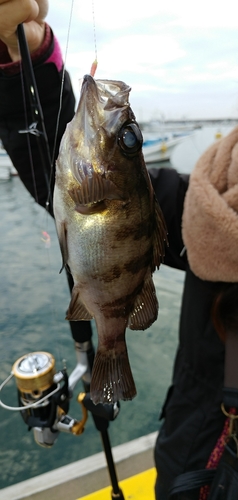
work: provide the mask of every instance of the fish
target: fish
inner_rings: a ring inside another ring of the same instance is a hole
[[[98,335],[98,343],[93,366],[90,387],[90,395],[94,404],[103,403],[113,403],[120,400],[131,400],[137,393],[130,365],[125,337],[127,328],[134,330],[146,330],[158,317],[158,303],[152,275],[163,259],[167,237],[166,224],[160,207],[155,196],[142,153],[143,136],[129,102],[130,87],[122,81],[94,79],[91,75],[85,75],[81,82],[81,88],[79,102],[74,118],[67,126],[61,141],[57,162],[54,195],[54,213],[63,262],[71,272],[74,283],[66,318],[71,321],[90,320],[94,318]]]

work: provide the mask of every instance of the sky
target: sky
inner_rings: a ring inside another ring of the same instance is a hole
[[[70,73],[77,101],[79,97],[79,79],[90,71],[91,65],[97,55],[98,64],[95,79],[122,80],[131,87],[130,104],[139,122],[157,119],[167,120],[171,119],[238,118],[238,6],[234,0],[220,2],[212,0],[193,2],[186,0],[144,0],[121,0],[117,2],[106,0],[74,0],[72,8],[71,0],[51,0],[47,19],[60,43],[67,69]]]

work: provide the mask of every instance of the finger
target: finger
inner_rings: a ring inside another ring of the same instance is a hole
[[[39,8],[39,13],[37,17],[37,20],[44,20],[48,12],[49,7],[49,3],[48,0],[36,0],[38,4]]]
[[[34,0],[11,0],[3,2],[4,1],[0,0],[0,37],[8,37],[12,35],[16,30],[17,25],[21,23],[29,21],[36,18],[39,14],[39,7],[38,3]]]

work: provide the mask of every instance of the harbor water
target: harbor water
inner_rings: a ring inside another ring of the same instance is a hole
[[[49,351],[56,358],[56,369],[61,370],[65,359],[69,375],[76,362],[74,346],[65,316],[69,301],[69,293],[64,272],[60,274],[61,258],[53,220],[31,198],[18,177],[12,177],[9,181],[0,183],[1,270],[0,293],[0,384],[8,376],[15,361],[25,354],[37,350]],[[148,330],[140,332],[127,330],[127,342],[131,366],[137,389],[137,395],[134,400],[121,403],[121,410],[116,420],[110,424],[109,431],[112,447],[158,430],[160,425],[158,418],[171,378],[174,356],[176,350],[179,315],[184,276],[183,272],[170,269],[162,264],[160,270],[153,274],[160,306],[158,319]],[[84,433],[79,437],[61,433],[57,441],[51,449],[40,448],[34,441],[33,434],[24,423],[19,412],[6,410],[0,406],[0,489],[18,482],[89,456],[102,450],[100,435],[96,429],[90,414]],[[18,406],[16,386],[13,380],[2,391],[1,398],[7,405]],[[82,391],[83,387],[80,381],[75,389],[69,413],[72,417],[80,419],[81,411],[76,399],[78,392]],[[44,231],[50,235],[51,243],[49,249],[45,239]],[[97,346],[97,335],[93,324],[94,331],[93,342]]]

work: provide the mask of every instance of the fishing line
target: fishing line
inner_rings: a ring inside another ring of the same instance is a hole
[[[75,2],[72,0],[71,3],[67,33],[66,39],[66,43],[64,57],[64,63],[62,71],[62,75],[60,92],[59,103],[59,108],[57,116],[56,125],[52,158],[51,167],[50,182],[50,186],[51,184],[52,177],[54,170],[54,165],[56,153],[57,139],[59,128],[60,119],[62,108],[63,94],[65,78],[66,66],[68,54],[70,38],[70,30],[71,30],[73,14]],[[97,61],[97,41],[96,32],[95,11],[94,0],[92,0],[92,8],[93,28],[94,50],[95,54],[95,58],[92,64],[90,73],[93,77],[95,74],[98,62]],[[52,267],[50,259],[50,252],[48,247],[47,251],[49,266],[52,273]],[[53,314],[56,322],[56,312],[53,306]],[[60,351],[58,355],[60,359]],[[58,346],[59,351],[61,346]]]
[[[44,401],[48,399],[59,390],[60,386],[58,382],[56,389],[55,389],[45,396],[43,397],[39,400],[33,403],[19,407],[14,407],[7,405],[0,400],[0,406],[4,408],[5,409],[12,411],[23,411],[28,409],[40,407],[40,406]],[[0,392],[1,394],[2,390],[14,376],[13,372],[11,372],[11,373],[0,386]]]
[[[59,104],[59,108],[56,123],[56,128],[54,142],[52,158],[51,171],[51,175],[50,182],[51,182],[55,159],[56,148],[57,138],[59,127],[60,117],[62,109],[63,92],[65,77],[66,65],[68,53],[70,34],[71,27],[74,7],[74,0],[71,1],[71,6],[69,20],[66,40],[66,44],[64,58],[64,62],[62,76],[60,93]],[[92,0],[92,6],[93,28],[94,45],[95,55],[95,59],[91,66],[90,75],[94,77],[98,63],[97,56],[97,43],[96,30],[95,15],[94,0]]]
[[[92,8],[93,24],[94,41],[95,53],[95,59],[97,62],[97,43],[96,30],[95,13],[94,0],[92,0]]]
[[[55,157],[56,151],[57,138],[59,127],[60,117],[62,109],[63,92],[64,86],[66,67],[69,45],[70,36],[70,32],[72,24],[72,20],[75,0],[71,0],[71,5],[67,32],[66,43],[64,58],[64,62],[62,75],[59,102],[59,108],[56,123],[56,128],[54,142],[52,158],[50,184],[51,182],[52,176],[54,168]],[[95,59],[92,64],[90,73],[92,77],[95,74],[98,62],[97,57],[97,43],[96,30],[95,13],[94,0],[92,0],[92,7],[93,27],[94,47],[95,55]]]
[[[51,163],[50,180],[50,186],[52,182],[52,178],[54,171],[54,165],[56,160],[55,155],[56,157],[56,151],[59,126],[62,108],[63,94],[65,79],[66,65],[68,53],[70,36],[74,6],[74,0],[71,0],[71,4],[69,18],[67,33],[66,39],[66,43],[64,57],[64,62],[62,70],[62,75],[60,91],[59,102],[59,107],[56,122],[56,126],[54,140],[53,150]],[[56,346],[58,360],[62,360],[62,352],[63,348],[59,341]],[[48,257],[48,263],[52,274],[52,267],[50,257],[50,252],[48,247],[47,251]],[[54,302],[53,300],[53,317],[55,322],[57,323],[57,317]],[[49,190],[47,202],[49,202],[50,192]],[[52,296],[53,299],[53,293]]]
[[[56,128],[54,142],[52,158],[51,169],[51,175],[50,182],[51,182],[54,166],[56,150],[57,139],[59,127],[60,117],[62,109],[63,92],[65,79],[66,65],[67,58],[69,45],[70,29],[71,29],[73,12],[74,6],[74,0],[71,1],[71,6],[69,20],[67,34],[66,41],[66,45],[64,57],[64,63],[62,73],[61,86],[60,91],[59,104],[59,108],[56,123]]]
[[[51,158],[48,140],[44,124],[44,118],[39,97],[28,46],[26,41],[23,24],[20,24],[17,29],[19,48],[21,56],[21,71],[20,71],[22,86],[23,104],[25,119],[25,130],[20,130],[19,133],[25,133],[27,137],[27,142],[30,166],[32,174],[34,190],[34,196],[37,203],[39,199],[37,191],[36,178],[34,170],[34,165],[33,156],[31,148],[30,134],[35,136],[36,143],[39,149],[39,154],[47,188],[47,200],[45,206],[44,217],[49,218],[49,207],[53,205],[51,189],[51,185],[53,169],[53,161]],[[48,251],[48,266],[52,272],[51,262],[49,256],[50,237],[48,231],[41,230],[42,238]],[[30,126],[28,124],[28,118],[26,96],[25,92],[28,92],[32,122]],[[64,81],[64,70],[63,75],[60,96],[62,103],[62,97]],[[55,310],[55,305],[51,301],[53,308],[53,320],[55,321],[56,317]],[[55,145],[58,129],[57,128],[55,139]],[[48,227],[49,219],[45,221]],[[57,343],[59,354],[59,344]],[[71,19],[72,17],[72,8],[71,10]],[[60,108],[58,118],[60,114]],[[59,355],[61,359],[63,357]]]
[[[95,54],[95,58],[93,63],[92,64],[90,72],[90,75],[94,77],[97,67],[98,63],[97,54],[97,42],[96,31],[95,12],[94,0],[92,0],[92,9],[93,27],[94,46]]]

